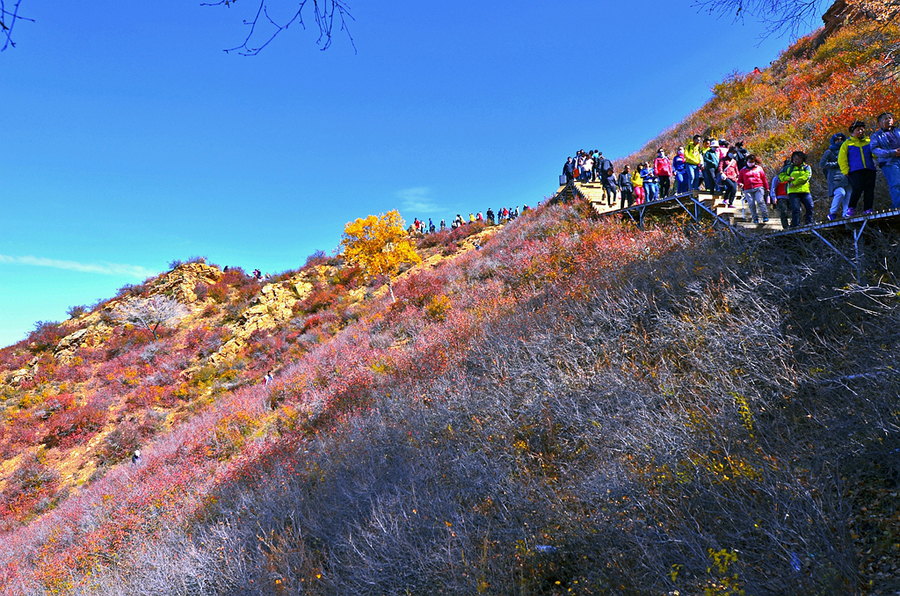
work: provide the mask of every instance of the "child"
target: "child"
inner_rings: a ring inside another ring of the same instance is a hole
[[[635,204],[640,205],[644,203],[645,195],[643,184],[644,184],[644,180],[640,172],[640,163],[631,176],[635,200]]]

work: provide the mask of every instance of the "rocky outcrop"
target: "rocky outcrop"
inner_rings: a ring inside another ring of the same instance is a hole
[[[101,321],[99,321],[93,325],[78,330],[62,338],[54,350],[54,356],[57,361],[62,364],[68,364],[72,362],[78,349],[85,345],[91,347],[95,347],[106,341],[112,333],[112,328]]]
[[[216,365],[235,357],[246,344],[248,338],[256,331],[276,328],[293,317],[295,305],[309,296],[314,286],[306,272],[284,281],[266,284],[252,302],[241,314],[238,322],[231,327],[232,336],[217,352],[210,356],[209,363]]]
[[[149,295],[162,294],[171,296],[180,302],[186,304],[191,304],[199,300],[196,291],[199,283],[208,285],[216,283],[222,276],[223,272],[217,268],[198,262],[180,265],[171,271],[161,276],[153,285]]]
[[[857,22],[861,20],[873,20],[886,23],[896,18],[900,9],[895,0],[836,0],[832,6],[825,12],[822,18],[824,25],[823,37],[827,37],[847,23]]]

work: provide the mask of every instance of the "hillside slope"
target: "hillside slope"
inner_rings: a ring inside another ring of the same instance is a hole
[[[305,266],[261,283],[239,271],[191,261],[90,308],[76,308],[69,322],[40,324],[30,339],[0,351],[0,523],[0,593],[7,594],[755,594],[894,594],[900,590],[900,379],[897,374],[900,331],[897,230],[889,224],[867,230],[868,286],[859,287],[841,258],[792,239],[753,245],[677,218],[638,230],[626,222],[598,219],[586,205],[543,205],[500,228],[474,225],[417,239],[424,262],[395,281],[396,302],[339,259],[315,254]],[[172,297],[191,311],[158,335],[116,322],[116,304],[156,295]],[[737,119],[716,99],[706,108]]]

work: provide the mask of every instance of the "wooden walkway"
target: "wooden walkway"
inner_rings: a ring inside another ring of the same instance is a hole
[[[629,218],[642,229],[646,215],[669,215],[679,212],[687,212],[696,222],[704,218],[712,220],[714,226],[722,225],[736,235],[764,239],[806,234],[816,237],[837,253],[856,269],[857,279],[861,279],[862,255],[859,242],[868,222],[894,219],[900,222],[900,209],[891,209],[870,214],[799,226],[795,228],[783,229],[777,209],[772,206],[768,208],[769,222],[754,224],[739,192],[734,201],[734,207],[726,207],[721,194],[702,191],[694,191],[674,195],[652,202],[621,209],[618,201],[611,205],[604,203],[602,185],[592,183],[574,183],[559,187],[553,200],[569,200],[577,198],[589,202],[600,215],[618,215]],[[849,231],[852,235],[853,258],[847,255],[821,234],[826,230]]]

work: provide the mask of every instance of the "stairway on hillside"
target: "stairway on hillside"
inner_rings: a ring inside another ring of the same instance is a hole
[[[765,223],[754,224],[750,216],[749,207],[744,206],[740,191],[733,202],[734,207],[727,207],[721,193],[708,193],[704,191],[697,191],[696,197],[708,208],[732,226],[745,233],[770,233],[782,230],[779,217],[774,205],[769,207],[769,221]],[[601,183],[576,183],[576,192],[589,202],[598,213],[605,214],[619,209],[619,202],[617,201],[611,206],[601,201],[603,194]],[[665,202],[661,202],[660,207],[666,207]],[[565,187],[561,187],[559,192],[564,192]],[[681,207],[671,206],[677,210]]]
[[[752,222],[749,206],[743,202],[742,193],[739,191],[733,202],[733,207],[727,207],[721,194],[712,195],[712,207],[718,216],[724,219],[738,230],[750,233],[770,233],[782,230],[780,218],[774,205],[767,206],[768,210],[769,221],[764,224],[760,218],[760,223],[756,224]]]

